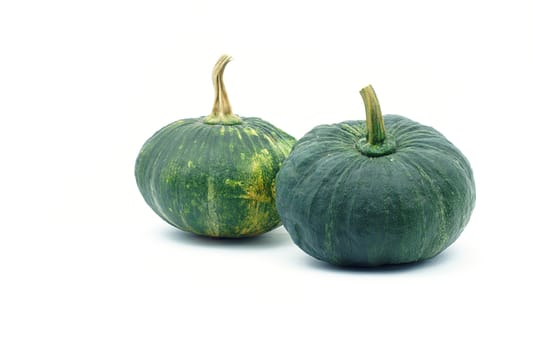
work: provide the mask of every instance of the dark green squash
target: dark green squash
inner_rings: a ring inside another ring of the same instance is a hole
[[[212,113],[204,117],[179,120],[159,130],[143,146],[136,161],[135,174],[138,187],[148,205],[162,218],[170,224],[182,230],[212,237],[244,237],[257,235],[282,225],[274,203],[275,177],[283,161],[289,153],[295,139],[271,124],[259,118],[240,117],[232,112],[222,79],[224,68],[231,58],[223,55],[214,68],[215,102]]]
[[[475,188],[472,170],[466,157],[438,131],[398,115],[382,115],[374,90],[369,86],[361,91],[367,112],[367,121],[348,121],[337,124],[317,126],[298,141],[277,176],[276,187],[277,206],[284,225],[297,245],[313,257],[333,264],[355,266],[372,266],[413,262],[433,257],[449,246],[457,239],[469,220],[475,203]]]

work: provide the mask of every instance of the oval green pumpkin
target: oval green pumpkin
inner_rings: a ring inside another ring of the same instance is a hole
[[[382,115],[371,86],[362,90],[367,112],[367,121],[348,121],[337,124],[317,126],[298,141],[277,176],[276,187],[277,206],[284,225],[297,245],[313,257],[333,264],[353,266],[372,266],[413,262],[433,257],[441,252],[457,239],[469,220],[475,203],[475,188],[472,170],[466,157],[438,131],[398,115]]]
[[[294,138],[262,119],[241,117],[232,113],[222,80],[222,73],[230,57],[224,55],[216,65],[213,74],[216,96],[212,114],[205,117],[179,120],[166,126],[153,135],[143,146],[136,161],[135,172],[138,187],[148,205],[162,218],[170,224],[184,231],[214,237],[246,237],[260,234],[282,225],[274,203],[275,176],[294,143]]]

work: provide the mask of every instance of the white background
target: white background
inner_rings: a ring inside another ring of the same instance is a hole
[[[531,1],[272,1],[262,3],[230,1],[7,1],[0,4],[0,175],[0,349],[391,349],[455,349],[468,348],[531,349],[532,301],[531,157],[533,78],[533,6]],[[478,198],[473,217],[460,239],[442,255],[424,263],[399,268],[363,269],[335,269],[300,252],[282,228],[255,239],[229,242],[207,240],[175,230],[157,217],[142,200],[133,177],[134,158],[145,140],[161,127],[177,119],[209,114],[213,99],[210,70],[222,52],[234,56],[225,73],[226,86],[236,114],[261,117],[299,138],[315,125],[365,117],[358,90],[371,82],[378,93],[383,112],[400,114],[439,129],[470,158],[477,184]]]

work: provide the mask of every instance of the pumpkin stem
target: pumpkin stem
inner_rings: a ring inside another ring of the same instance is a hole
[[[230,62],[232,58],[228,55],[222,55],[215,65],[213,70],[212,77],[215,90],[215,99],[212,111],[212,113],[204,118],[203,122],[207,124],[215,124],[230,125],[243,123],[242,122],[241,118],[233,113],[227,94],[223,80],[223,76],[224,70],[228,62]]]
[[[366,113],[366,123],[368,132],[367,137],[367,142],[372,145],[378,145],[383,143],[386,137],[386,136],[383,118],[378,100],[375,92],[372,86],[368,85],[360,91],[362,97],[364,102]]]
[[[356,145],[357,149],[363,154],[370,157],[378,157],[394,153],[396,149],[396,141],[392,135],[386,135],[385,131],[384,122],[379,103],[375,92],[371,85],[366,86],[360,92],[364,102],[366,113],[366,118],[367,136],[359,139]]]

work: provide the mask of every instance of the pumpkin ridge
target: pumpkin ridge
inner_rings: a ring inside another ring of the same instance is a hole
[[[398,154],[397,158],[396,166],[402,168],[403,172],[398,171],[398,173],[403,173],[404,178],[408,178],[410,182],[414,183],[415,181],[413,174],[416,170],[410,163],[408,163],[402,155]],[[418,252],[417,256],[422,256],[423,252],[427,251],[430,247],[429,248],[430,241],[427,234],[425,234],[425,230],[420,232],[419,237],[417,240],[419,244]],[[419,198],[423,198],[427,195],[420,190],[419,186],[412,185],[414,186],[409,190],[414,192],[414,197]],[[417,211],[423,215],[425,214],[424,208],[421,204],[419,199],[416,204]],[[397,193],[400,202],[401,198],[401,193]],[[423,223],[427,226],[426,222]]]
[[[362,175],[361,169],[362,169],[364,165],[364,161],[362,160],[353,163],[352,175],[349,180],[353,181],[351,187],[354,188],[354,192],[357,193],[358,187],[356,187],[360,182]],[[353,221],[354,208],[359,200],[360,200],[358,196],[353,196],[348,202],[344,227],[348,227],[352,231],[351,224]],[[359,251],[362,247],[363,243],[360,238],[356,235],[349,235],[347,242],[353,242],[352,249]]]
[[[421,179],[424,179],[431,189],[431,193],[436,197],[430,201],[436,206],[439,220],[438,221],[438,227],[433,228],[439,234],[436,234],[432,237],[428,237],[430,242],[430,250],[423,252],[423,256],[431,257],[444,249],[448,236],[447,218],[443,190],[439,184],[430,176],[431,170],[424,169],[422,165],[413,162],[410,158],[406,158],[405,163],[416,169],[416,173],[421,175]],[[419,154],[418,157],[426,157],[422,154]],[[426,158],[426,161],[430,161],[430,158]]]
[[[313,186],[313,191],[309,191],[307,197],[311,198],[307,203],[307,210],[301,214],[305,217],[315,217],[312,213],[313,209],[317,207],[316,205],[317,201],[325,200],[325,198],[320,198],[319,196],[324,193],[323,188],[326,186],[330,185],[329,180],[332,174],[339,171],[339,169],[327,165],[327,163],[332,163],[337,159],[331,158],[327,159],[321,158],[321,163],[313,167],[314,171],[313,175],[309,175],[309,178],[315,183]],[[322,228],[313,234],[313,240],[318,242],[319,241],[323,242],[326,238],[325,233]],[[307,185],[298,183],[296,186],[300,186],[307,187]],[[326,173],[322,173],[322,169],[329,169]],[[342,154],[337,154],[337,157],[342,156]],[[302,240],[306,243],[305,236]],[[349,165],[354,166],[355,162]],[[312,255],[319,255],[316,252]],[[317,179],[320,179],[317,184]]]
[[[354,166],[362,164],[362,162],[351,162],[344,164],[344,169],[339,172],[338,178],[334,185],[334,189],[329,200],[329,204],[327,210],[328,216],[332,216],[335,204],[337,203],[336,199],[339,194],[340,188],[343,188],[339,185],[346,182],[350,180],[350,175],[354,176]],[[333,240],[332,235],[334,234],[333,230],[338,230],[334,222],[330,221],[330,222],[326,224],[330,224],[329,233],[327,228],[325,228],[325,235],[324,239],[326,252],[327,250],[334,261],[336,260],[333,244]]]
[[[220,161],[216,146],[218,140],[215,138],[220,137],[220,132],[217,132],[217,127],[206,129],[207,133],[205,140],[207,147],[206,157],[207,161],[206,177],[207,183],[205,196],[204,200],[206,205],[206,226],[204,230],[208,235],[215,237],[219,236],[220,228],[220,219],[217,212],[218,203],[217,201],[218,193],[216,193],[215,183],[216,177],[210,174],[217,174],[218,172],[217,166],[219,161]]]
[[[324,148],[319,152],[318,152],[317,156],[313,162],[309,166],[306,172],[300,174],[300,178],[305,178],[315,171],[315,167],[317,163],[323,160],[323,157],[329,153],[337,153],[341,152],[341,149],[336,149],[332,150],[328,148]],[[291,153],[304,154],[308,153],[308,148],[312,146],[312,141],[310,141],[310,137],[313,136],[313,138],[321,138],[314,132],[316,128],[305,135],[300,141],[299,147],[292,150]],[[337,143],[342,145],[342,143],[336,142]],[[315,166],[310,166],[314,164]],[[330,146],[330,144],[327,145]]]
[[[285,142],[286,135],[282,130],[274,128],[270,123],[258,120],[256,126],[260,131],[260,135],[267,140],[268,146],[274,148],[279,152],[286,158],[290,152],[292,147],[291,143]],[[281,142],[277,142],[273,141],[280,138],[284,141]]]
[[[322,186],[323,187],[329,179],[331,173],[335,172],[336,169],[332,166],[326,174],[321,174],[320,169],[329,161],[327,160],[322,160],[321,164],[317,165],[315,169],[314,168],[313,176],[309,176],[312,178],[320,177],[321,181],[316,185],[315,186],[314,191],[310,192],[312,193],[311,198],[309,205],[307,209],[308,211],[312,210],[315,206],[314,205],[317,198],[317,196],[320,192]]]
[[[169,164],[155,167],[162,170],[159,176],[163,176],[163,172],[167,172],[168,179],[173,180],[175,184],[160,188],[160,193],[155,197],[162,201],[172,203],[173,212],[179,213],[180,221],[173,219],[172,224],[183,230],[192,231],[194,232],[203,230],[204,224],[196,221],[191,215],[187,215],[173,199],[176,195],[180,196],[187,191],[187,186],[193,186],[199,181],[203,182],[208,180],[205,173],[204,164],[207,160],[203,158],[195,158],[195,169],[197,169],[197,176],[192,180],[186,181],[181,178],[176,178],[176,174],[182,172],[185,168],[190,169],[189,163],[189,159],[185,159],[184,146],[193,144],[196,151],[202,151],[209,148],[209,129],[205,128],[201,125],[195,123],[189,128],[184,129],[182,128],[176,129],[174,135],[170,140],[168,146],[164,148],[165,155],[164,158]],[[202,212],[201,202],[195,202],[202,194],[197,194],[199,195],[190,199],[191,203],[187,203],[191,210]],[[169,165],[176,163],[175,169],[169,169]],[[164,210],[167,216],[172,216],[172,213],[168,213],[165,208]]]

